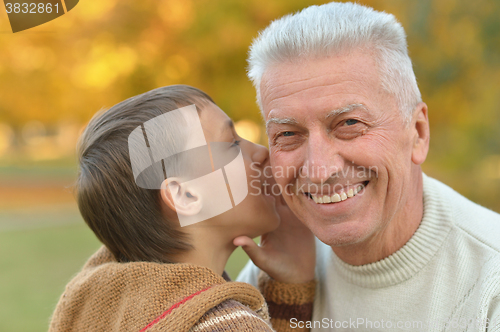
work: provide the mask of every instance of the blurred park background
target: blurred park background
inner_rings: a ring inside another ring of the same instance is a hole
[[[160,86],[180,83],[193,85],[207,92],[236,122],[241,135],[255,142],[267,144],[253,89],[245,74],[247,49],[259,30],[280,16],[323,1],[291,0],[172,0],[152,1],[82,0],[72,11],[56,20],[23,32],[12,34],[4,7],[0,7],[0,331],[46,331],[51,313],[65,285],[99,244],[80,218],[71,189],[76,173],[75,146],[80,130],[95,112],[132,96]],[[410,53],[424,101],[428,104],[431,127],[431,150],[423,168],[426,173],[446,183],[467,197],[500,213],[500,0],[361,0],[357,2],[395,14],[407,31]],[[239,250],[231,259],[228,269],[234,279],[247,258]]]

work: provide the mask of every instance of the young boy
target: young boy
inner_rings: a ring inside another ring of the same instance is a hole
[[[309,250],[302,250],[301,254],[273,265],[270,261],[260,267],[270,273],[261,275],[260,286],[262,293],[249,284],[229,281],[224,275],[224,267],[230,255],[236,247],[232,242],[237,238],[251,238],[274,231],[280,223],[280,210],[285,209],[282,199],[252,191],[241,201],[225,212],[182,228],[179,221],[200,211],[212,208],[214,200],[190,182],[165,174],[158,182],[156,189],[144,189],[138,185],[129,145],[130,133],[141,127],[149,149],[154,143],[150,135],[146,135],[145,122],[194,103],[207,145],[217,142],[226,143],[241,154],[248,183],[254,180],[252,188],[265,187],[264,168],[270,163],[267,149],[242,139],[236,133],[229,117],[202,91],[188,86],[179,85],[159,88],[126,100],[93,117],[83,133],[78,144],[79,171],[76,188],[78,206],[84,220],[104,245],[85,265],[82,270],[67,286],[53,315],[49,332],[68,331],[273,331],[270,321],[277,331],[291,331],[289,320],[294,317],[299,321],[310,320],[315,287],[314,276],[314,239],[305,237]],[[162,142],[161,150],[176,152],[181,144],[185,147],[189,138],[174,120],[162,127],[171,139]],[[284,262],[291,262],[294,278],[280,277],[278,269],[283,268]],[[308,262],[305,267],[297,268],[298,262]]]

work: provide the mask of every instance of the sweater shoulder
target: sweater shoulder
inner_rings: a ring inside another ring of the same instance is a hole
[[[451,215],[452,226],[460,231],[465,238],[474,241],[479,241],[490,250],[497,253],[500,259],[500,214],[497,213],[471,201],[448,186],[432,178],[427,178],[426,183],[442,198],[443,204],[447,205]]]
[[[188,332],[203,331],[265,331],[267,332],[274,331],[270,324],[266,309],[263,314],[252,310],[240,302],[233,299],[229,299],[224,301],[207,311],[193,327]]]

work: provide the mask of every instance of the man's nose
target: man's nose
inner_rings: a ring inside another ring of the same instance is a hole
[[[338,147],[332,139],[326,134],[321,134],[311,135],[308,141],[306,157],[301,168],[301,175],[307,178],[314,183],[324,183],[328,181],[328,179],[335,175],[342,170],[345,165],[344,159],[341,155]]]

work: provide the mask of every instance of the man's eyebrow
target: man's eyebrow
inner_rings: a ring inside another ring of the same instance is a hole
[[[334,117],[339,115],[343,113],[349,112],[360,108],[365,110],[368,111],[367,107],[363,104],[351,104],[331,111],[327,114],[326,118]]]
[[[285,118],[278,118],[275,117],[268,119],[266,123],[266,130],[268,130],[270,125],[273,123],[276,124],[289,124],[294,125],[298,124],[298,121],[294,118],[289,117]]]

